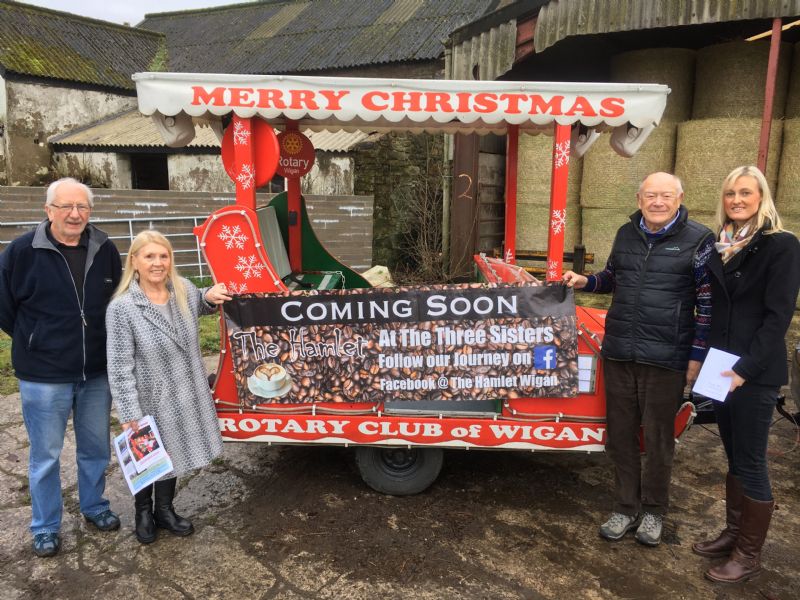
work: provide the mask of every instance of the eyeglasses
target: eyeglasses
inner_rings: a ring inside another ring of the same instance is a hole
[[[677,198],[677,194],[670,192],[659,193],[655,192],[646,192],[642,194],[643,198],[649,201],[655,200],[659,196],[668,202],[673,200]]]
[[[57,209],[64,213],[70,213],[74,210],[77,210],[80,214],[84,214],[88,213],[91,209],[90,205],[76,204],[71,204],[59,205],[52,202],[49,206],[53,208]]]

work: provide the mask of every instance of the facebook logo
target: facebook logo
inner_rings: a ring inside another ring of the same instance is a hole
[[[547,345],[545,346],[538,346],[534,347],[533,357],[534,359],[534,368],[537,370],[550,370],[555,369],[557,364],[556,359],[556,347],[551,345]]]

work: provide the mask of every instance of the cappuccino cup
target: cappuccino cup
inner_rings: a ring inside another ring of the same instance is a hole
[[[251,379],[255,388],[270,393],[279,390],[286,383],[287,373],[283,367],[274,363],[265,363],[258,366],[255,370]]]

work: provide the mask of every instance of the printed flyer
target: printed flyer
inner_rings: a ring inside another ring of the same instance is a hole
[[[114,438],[114,447],[123,475],[130,491],[134,495],[169,472],[173,469],[172,461],[165,449],[154,419],[148,415],[139,420],[136,426],[125,430]]]
[[[573,292],[567,287],[524,284],[469,284],[242,295],[223,305],[241,405],[245,406],[274,403],[349,402],[379,402],[387,400],[472,400],[521,397],[574,397],[578,390],[577,331]]]

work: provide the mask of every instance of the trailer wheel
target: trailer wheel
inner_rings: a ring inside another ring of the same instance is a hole
[[[356,463],[363,481],[376,491],[386,494],[400,496],[417,494],[425,490],[437,479],[443,465],[443,451],[438,448],[395,448],[357,447],[356,452]]]

